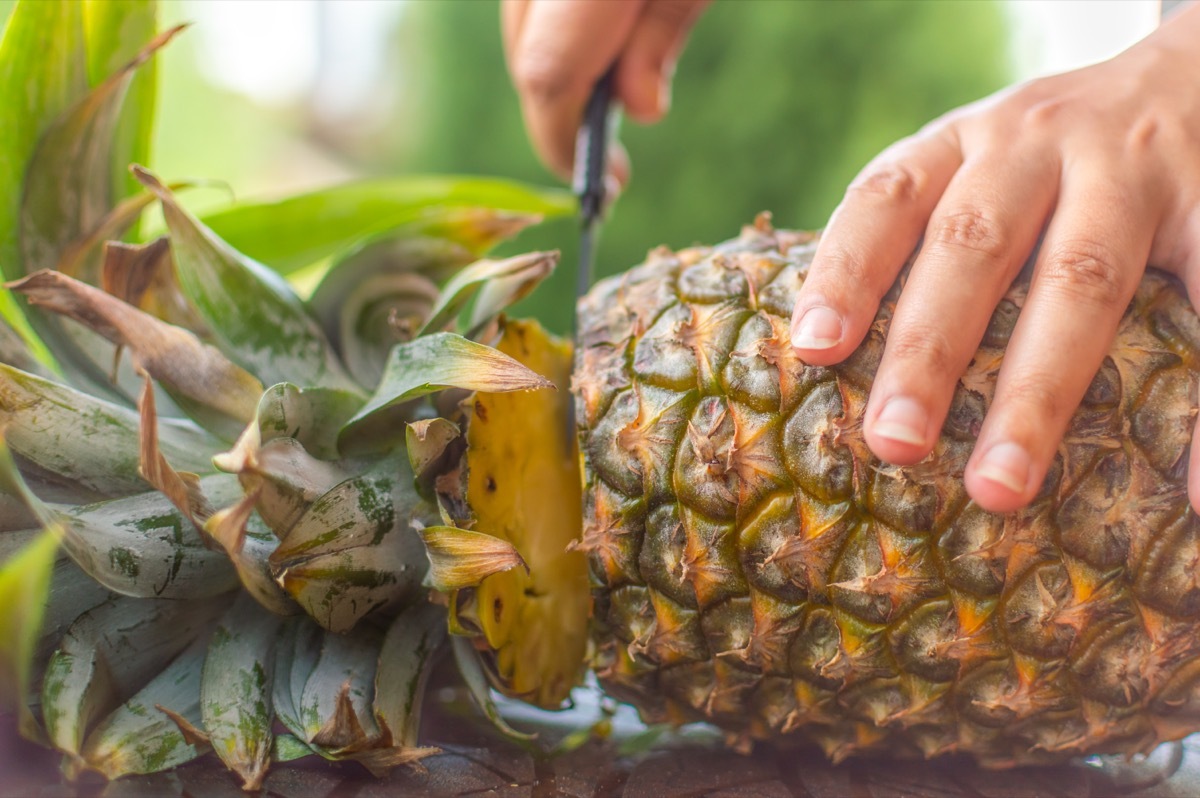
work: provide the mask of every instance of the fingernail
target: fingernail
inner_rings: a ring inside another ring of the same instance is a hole
[[[842,337],[842,321],[839,315],[829,307],[817,306],[806,310],[792,330],[792,346],[797,349],[816,350],[830,349],[839,343]]]
[[[926,433],[928,426],[928,415],[923,407],[916,401],[907,397],[895,397],[887,401],[871,429],[876,435],[898,442],[921,446],[926,444]]]
[[[1003,486],[1018,494],[1025,494],[1032,463],[1030,455],[1019,445],[1011,442],[1001,442],[991,447],[975,469],[976,475]]]
[[[671,105],[672,95],[672,82],[670,76],[664,76],[660,82],[658,87],[656,107],[659,114],[664,116],[669,110]]]

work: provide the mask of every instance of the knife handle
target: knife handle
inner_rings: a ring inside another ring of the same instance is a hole
[[[573,185],[580,202],[580,209],[585,226],[598,218],[603,206],[609,130],[609,113],[614,89],[615,63],[603,75],[596,83],[586,105],[576,144]]]

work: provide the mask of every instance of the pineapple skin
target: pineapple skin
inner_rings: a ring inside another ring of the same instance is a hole
[[[835,761],[866,753],[929,757],[960,752],[991,768],[1047,763],[1082,754],[1140,752],[1200,729],[1200,522],[1188,506],[1184,479],[1196,398],[1200,324],[1175,281],[1150,271],[1123,319],[1116,343],[1075,416],[1043,488],[1031,508],[1005,516],[986,513],[968,500],[962,472],[993,393],[997,374],[1029,282],[1025,276],[1007,293],[957,390],[940,440],[930,458],[910,468],[886,465],[870,454],[862,434],[862,415],[899,289],[887,295],[867,340],[847,362],[830,368],[802,365],[788,343],[791,308],[815,248],[815,235],[773,230],[764,216],[738,238],[714,247],[653,251],[644,264],[599,284],[581,302],[574,384],[584,483],[584,531],[576,546],[587,552],[593,597],[593,665],[610,694],[635,704],[648,722],[709,720],[745,746],[755,739],[813,741]]]

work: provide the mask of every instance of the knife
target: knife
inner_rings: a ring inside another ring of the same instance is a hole
[[[580,242],[574,310],[591,285],[594,259],[599,226],[604,211],[607,153],[612,121],[610,117],[615,69],[614,63],[595,84],[586,106],[576,140],[573,180],[573,188],[579,203],[581,222]],[[567,412],[567,440],[575,440],[575,412]],[[571,313],[573,339],[577,333],[576,312]],[[576,352],[581,351],[577,341]]]
[[[581,218],[581,232],[576,291],[576,303],[590,289],[599,224],[604,210],[607,153],[611,126],[610,114],[613,92],[615,66],[609,68],[595,85],[586,106],[576,141],[573,187],[578,198]]]

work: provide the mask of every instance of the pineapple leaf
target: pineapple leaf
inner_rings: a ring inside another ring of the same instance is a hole
[[[28,738],[37,739],[40,735],[38,724],[29,708],[27,697],[32,682],[31,678],[46,605],[49,599],[51,579],[58,554],[59,530],[51,527],[39,533],[13,555],[0,561],[0,710],[16,713],[21,733]]]
[[[351,477],[354,472],[343,463],[322,460],[312,457],[295,438],[278,438],[259,444],[256,428],[251,427],[231,452],[217,456],[214,461],[223,470],[237,474],[245,490],[258,494],[255,509],[274,533],[281,539],[286,537],[299,519],[316,500],[340,483]]]
[[[274,739],[271,754],[271,760],[275,763],[286,763],[310,756],[315,753],[312,748],[294,735],[285,733],[276,735]]]
[[[335,632],[346,632],[368,613],[381,608],[401,604],[417,596],[427,563],[418,537],[410,525],[410,519],[429,519],[432,509],[417,497],[406,462],[386,459],[367,472],[342,482],[313,502],[287,534],[270,560],[278,582],[320,625]]]
[[[303,385],[333,388],[355,393],[359,390],[342,367],[324,334],[287,283],[264,266],[240,254],[177,204],[172,192],[149,172],[137,166],[133,171],[141,182],[159,197],[168,228],[180,286],[223,350],[231,358],[267,384],[294,381]]]
[[[272,727],[274,712],[271,702],[275,639],[282,621],[279,617],[261,607],[247,594],[242,594],[215,629],[205,658],[200,693],[203,726],[218,757],[243,779],[243,789],[251,792],[260,789],[270,763],[273,740]]]
[[[94,498],[126,495],[145,491],[149,486],[138,472],[139,452],[139,419],[136,412],[0,363],[0,412],[6,419],[5,437],[12,450],[46,472],[92,492]],[[190,422],[162,419],[159,423],[159,444],[163,452],[178,468],[199,473],[211,473],[210,455],[221,447],[221,443]]]
[[[515,729],[501,716],[491,692],[487,674],[470,639],[462,636],[452,636],[451,641],[455,662],[473,700],[491,723],[503,734],[517,741],[528,742],[537,739],[536,733],[524,733]]]
[[[77,757],[82,751],[85,737],[92,726],[137,693],[201,635],[205,635],[229,602],[224,598],[190,601],[122,597],[105,603],[80,616],[71,625],[48,664],[42,690],[43,719],[50,741],[78,765]]]
[[[5,322],[3,309],[0,307],[0,362],[43,377],[50,377],[52,373],[45,363],[28,344],[15,325]],[[9,301],[16,308],[11,292],[0,286],[0,306]]]
[[[144,371],[160,382],[177,404],[200,424],[219,436],[233,440],[254,414],[263,389],[258,380],[224,356],[218,349],[204,343],[191,332],[167,323],[90,285],[56,271],[42,270],[8,286],[26,296],[31,304],[76,320],[114,344],[126,348],[132,353],[135,370]]]
[[[204,217],[204,223],[232,246],[285,275],[343,250],[347,241],[356,241],[414,221],[425,210],[441,207],[473,207],[552,217],[573,213],[576,200],[566,191],[531,188],[511,181],[467,177],[407,176],[345,184],[273,202],[240,204]],[[486,234],[477,237],[483,247],[495,234]]]
[[[238,586],[237,576],[224,554],[206,547],[200,534],[161,492],[153,491],[73,508],[59,516],[64,532],[63,547],[90,577],[117,593],[146,598],[201,599],[231,591]],[[201,489],[219,503],[233,503],[240,493],[236,480],[226,475],[213,475],[201,481]]]
[[[304,689],[319,660],[324,633],[309,617],[303,616],[285,620],[276,642],[273,675],[272,701],[277,717],[286,729],[313,754],[314,749],[308,745],[300,710]]]
[[[6,430],[0,427],[0,494],[10,498],[23,515],[21,525],[48,527],[54,524],[56,519],[52,510],[31,490],[15,462],[6,437]]]
[[[13,269],[16,278],[44,268],[62,268],[71,276],[93,284],[99,283],[99,245],[82,254],[72,247],[106,222],[115,202],[111,178],[113,137],[126,91],[138,68],[179,31],[176,27],[156,37],[125,65],[74,104],[47,129],[29,163],[21,207],[18,260]],[[136,392],[136,379],[128,372],[115,386],[106,378],[114,358],[114,346],[87,329],[69,325],[53,314],[28,307],[30,321],[57,356],[67,375],[94,391],[129,400]],[[63,263],[69,253],[73,262]]]
[[[444,418],[422,419],[406,426],[406,451],[415,476],[415,484],[422,495],[432,498],[435,494],[434,484],[438,475],[452,469],[448,466],[442,470],[438,468],[446,459],[448,452],[452,455],[451,443],[460,439],[461,431],[457,425]]]
[[[390,410],[408,401],[447,388],[459,388],[472,391],[501,392],[547,388],[553,388],[554,384],[512,358],[492,348],[451,333],[434,333],[394,347],[380,384],[366,404],[343,428],[339,437],[340,448],[353,450],[366,443],[380,443],[379,427],[388,425],[392,417]]]
[[[254,511],[259,498],[259,490],[248,491],[237,503],[213,514],[204,525],[204,532],[224,550],[236,569],[242,585],[259,604],[277,615],[285,616],[299,613],[300,609],[275,581],[270,569],[269,558],[277,546],[278,541]]]
[[[200,725],[200,697],[206,635],[197,638],[192,645],[152,678],[146,685],[103,720],[89,736],[74,768],[95,770],[110,780],[126,775],[155,773],[179,766],[201,755],[207,749],[190,731]]]
[[[155,35],[157,24],[158,0],[125,0],[118,2],[103,0],[88,0],[84,4],[84,20],[87,42],[87,64],[90,85],[96,86],[136,56],[139,49]],[[148,161],[149,157],[156,103],[157,67],[152,61],[141,69],[129,84],[113,137],[111,156],[112,183],[114,199],[136,193],[140,187],[127,171],[130,163]]]
[[[447,637],[447,622],[445,609],[424,602],[406,610],[393,621],[386,634],[380,652],[375,682],[374,708],[378,724],[394,747],[411,750],[417,745],[422,704],[428,679],[439,663]]]
[[[489,283],[500,282],[501,288],[489,293],[489,304],[478,312],[481,318],[489,319],[504,308],[504,304],[496,308],[495,304],[507,297],[519,298],[552,272],[558,261],[558,252],[533,252],[498,261],[483,260],[467,267],[454,276],[443,288],[441,299],[416,335],[421,336],[439,331],[452,322],[481,287]],[[477,322],[473,320],[471,326],[476,326]]]
[[[79,3],[22,0],[12,12],[0,41],[0,199],[0,268],[9,280],[23,276],[18,255],[18,224],[27,168],[43,133],[57,117],[87,91],[82,10]],[[42,362],[49,364],[56,362],[18,309],[11,295],[0,291],[0,310]]]
[[[488,534],[449,526],[430,526],[420,532],[430,560],[430,581],[433,587],[443,593],[449,593],[460,589],[477,586],[488,576],[521,567],[528,573],[528,566],[517,550],[510,542]]]
[[[260,400],[256,416],[262,443],[280,437],[293,438],[316,458],[333,459],[337,457],[337,436],[340,429],[363,406],[363,400],[358,395],[335,389],[313,388],[303,389],[289,383],[281,383],[268,388]]]
[[[364,749],[381,735],[372,708],[376,670],[382,642],[381,632],[367,626],[353,635],[342,635],[326,632],[322,638],[320,654],[306,681],[297,707],[304,731],[304,737],[310,744],[320,747],[326,756],[337,758],[340,753]]]

